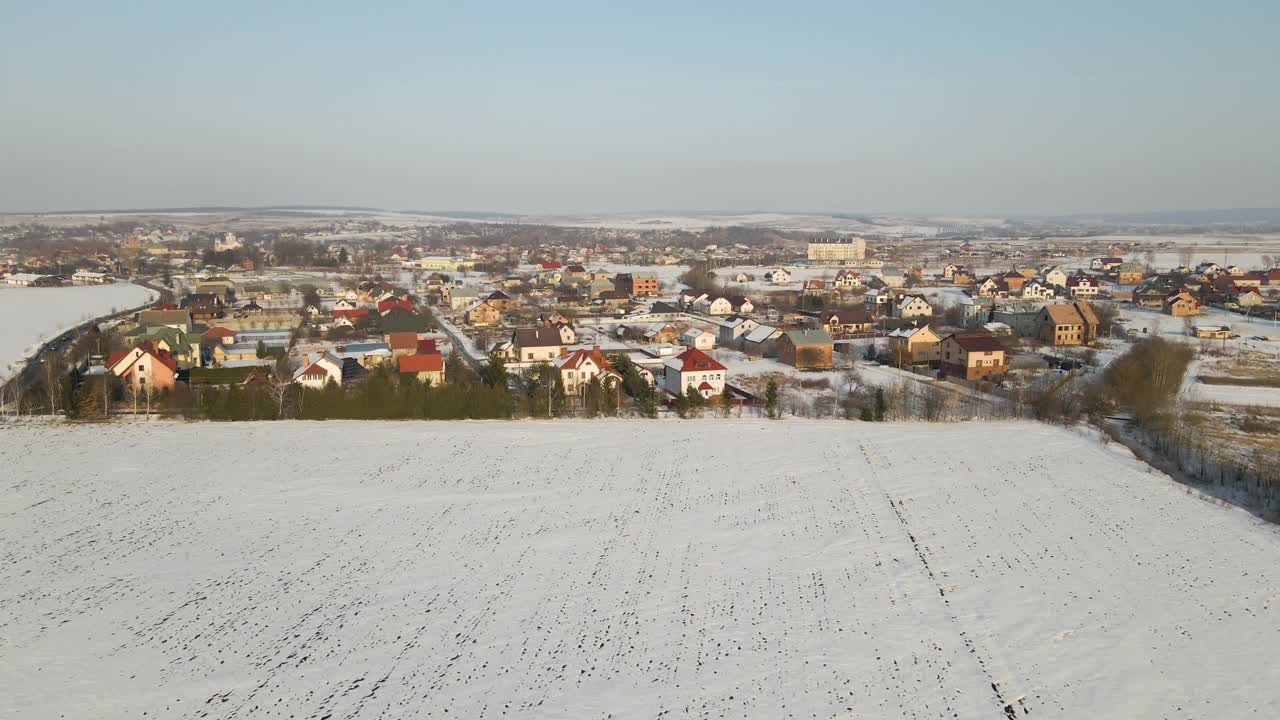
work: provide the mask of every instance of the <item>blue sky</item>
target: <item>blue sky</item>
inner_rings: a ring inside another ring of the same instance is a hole
[[[616,211],[666,209],[882,211],[999,213],[1112,211],[1280,205],[1280,2],[920,2],[666,3],[536,2],[290,3],[0,2],[0,211],[228,204],[364,204],[390,208],[516,211]]]

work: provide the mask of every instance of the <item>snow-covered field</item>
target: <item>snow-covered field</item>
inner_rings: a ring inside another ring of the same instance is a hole
[[[30,355],[40,343],[49,339],[68,329],[95,318],[140,305],[152,299],[156,293],[143,287],[126,283],[116,283],[108,285],[73,286],[52,288],[23,288],[0,286],[0,326],[5,329],[4,340],[0,345],[0,378],[7,377],[12,371],[14,364]]]
[[[1222,385],[1197,382],[1191,384],[1183,398],[1195,402],[1210,402],[1229,405],[1272,407],[1280,408],[1280,388],[1233,385]]]
[[[0,503],[0,666],[4,666],[3,714],[16,718],[804,717],[919,718],[1236,718],[1280,715],[1280,533],[1245,512],[1208,502],[1137,463],[1126,451],[1065,430],[1032,424],[915,425],[707,420],[686,422],[123,424],[100,426],[11,425],[0,429],[0,462],[7,468]]]

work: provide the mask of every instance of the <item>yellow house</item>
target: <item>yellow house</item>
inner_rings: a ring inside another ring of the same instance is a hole
[[[940,357],[940,347],[941,339],[927,324],[920,327],[908,327],[895,330],[888,335],[888,344],[890,356],[893,360],[904,364],[927,363],[937,362]]]
[[[467,324],[474,326],[490,326],[498,324],[501,318],[501,313],[498,308],[487,302],[482,302],[473,306],[466,311],[465,316]]]

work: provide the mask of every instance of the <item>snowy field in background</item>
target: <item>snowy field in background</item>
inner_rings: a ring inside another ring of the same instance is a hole
[[[95,318],[140,305],[154,298],[155,293],[143,287],[127,283],[49,288],[25,288],[0,285],[0,327],[4,328],[3,342],[0,342],[0,379],[12,373],[13,364],[29,356],[39,344],[52,338],[64,331]]]
[[[1280,594],[1280,533],[1245,512],[1207,502],[1133,460],[1126,451],[1062,429],[1033,424],[892,425],[886,423],[710,421],[656,422],[124,424],[86,426],[12,425],[0,429],[0,460],[7,469],[0,504],[0,615],[6,710],[12,717],[403,718],[861,717],[870,718],[1227,718],[1280,716]]]
[[[1195,402],[1210,402],[1228,405],[1272,407],[1280,408],[1280,388],[1237,385],[1224,385],[1193,382],[1184,395],[1184,399]]]

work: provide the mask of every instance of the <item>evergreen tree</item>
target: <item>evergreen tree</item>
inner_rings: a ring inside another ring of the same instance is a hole
[[[262,359],[267,357],[268,353],[264,340],[259,339],[257,343],[256,350],[256,354],[257,358]]]
[[[879,422],[884,421],[887,408],[883,387],[877,387],[875,395],[874,417],[875,421]]]
[[[734,404],[733,396],[727,384],[718,398],[718,408],[722,417],[730,417]]]
[[[484,383],[490,387],[507,388],[507,372],[505,366],[505,360],[499,355],[491,356],[482,376]]]
[[[777,419],[780,415],[780,396],[778,386],[776,380],[771,380],[767,383],[765,394],[766,404],[765,404],[767,416],[772,419]]]
[[[865,354],[864,356],[867,361],[874,361],[877,356],[877,350],[875,342],[873,341],[866,346]]]
[[[455,347],[446,359],[445,366],[445,373],[446,381],[450,383],[461,383],[470,381],[469,372],[466,367],[461,355]]]

